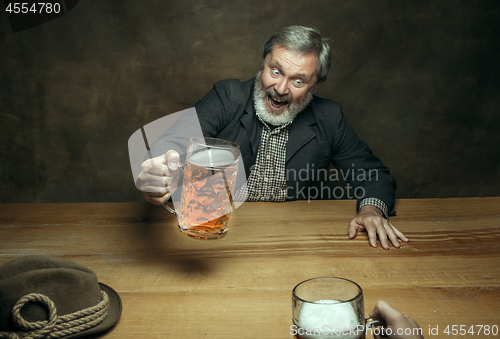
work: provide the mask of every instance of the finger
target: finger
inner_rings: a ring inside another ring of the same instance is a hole
[[[177,186],[177,181],[175,180],[171,185],[167,187],[167,189],[172,195],[176,192],[178,185]]]
[[[167,189],[176,185],[177,175],[171,176],[165,176],[165,172],[168,171],[167,166],[163,164],[159,164],[163,170],[158,172],[163,174],[159,175],[154,175],[148,172],[143,174],[140,178],[137,183],[140,190],[146,192],[163,192],[164,188],[167,187]]]
[[[170,189],[163,184],[163,181],[158,184],[148,183],[140,187],[140,191],[141,191],[148,194],[156,196],[160,196],[165,195],[168,191],[172,191]]]
[[[377,247],[377,228],[373,223],[369,225],[365,225],[366,231],[367,231],[370,245],[375,248]]]
[[[138,188],[142,191],[147,187],[165,187],[164,172],[164,168],[166,168],[165,164],[160,164],[152,168],[148,171],[141,174],[138,179],[136,184]]]
[[[348,228],[348,237],[349,239],[353,239],[356,237],[358,229],[358,225],[356,221],[354,220],[353,220],[349,223]]]
[[[167,188],[163,187],[158,187],[148,186],[141,189],[141,192],[145,193],[151,196],[162,196],[169,192],[169,191]]]
[[[164,184],[168,192],[169,192],[172,194],[174,194],[177,189],[178,184],[177,180],[178,175],[178,171],[174,172],[176,173],[171,173],[172,176],[166,176],[164,179]]]
[[[400,248],[400,245],[398,241],[398,238],[395,233],[392,225],[389,221],[385,220],[384,219],[383,223],[388,237],[395,248]]]
[[[369,313],[371,317],[372,316],[377,319],[381,319],[386,321],[387,325],[396,325],[401,324],[401,321],[406,319],[401,313],[394,308],[387,302],[384,300],[379,300],[376,304],[373,311]]]
[[[149,196],[154,197],[162,197],[169,193],[171,193],[169,189],[168,188],[165,188],[161,189],[156,190],[158,191],[153,191],[147,192],[149,191],[142,191],[148,194]]]
[[[166,187],[170,187],[177,184],[177,175],[178,171],[174,172],[176,173],[171,173],[171,171],[169,176],[167,176],[163,177],[163,183]],[[173,176],[171,175],[174,174]]]
[[[141,171],[139,177],[147,173],[147,174],[159,176],[163,176],[164,175],[163,171],[164,163],[164,155],[158,157],[149,159],[144,161],[141,165]]]
[[[166,194],[159,195],[161,194],[152,193],[148,192],[141,191],[143,192],[141,192],[145,200],[151,202],[155,198],[162,197]]]
[[[153,196],[147,193],[143,192],[142,193],[145,200],[156,205],[160,205],[166,202],[170,198],[171,194],[169,193],[166,194],[162,196]]]
[[[405,242],[409,242],[409,239],[397,228],[389,221],[388,221],[395,233],[398,238]]]
[[[381,219],[379,218],[372,222],[374,223],[376,228],[376,232],[380,241],[381,245],[382,248],[387,250],[391,248],[390,247],[388,241],[388,237],[385,226],[384,225],[382,221],[386,219],[379,220]]]
[[[143,192],[142,193],[142,194],[145,200],[149,202],[154,204],[158,204],[149,193]]]
[[[172,194],[168,193],[167,194],[161,197],[150,197],[150,202],[156,205],[161,205],[165,203],[170,199],[171,195]]]
[[[379,300],[375,305],[373,310],[369,312],[369,317],[372,318],[381,320],[382,318],[380,312],[380,303],[382,302],[386,302],[383,300]]]

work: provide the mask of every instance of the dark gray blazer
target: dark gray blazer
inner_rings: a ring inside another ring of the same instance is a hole
[[[331,162],[339,172],[347,175],[346,181],[352,184],[354,188],[360,187],[364,188],[364,197],[377,197],[386,203],[391,212],[393,208],[396,183],[389,171],[356,134],[345,120],[340,105],[333,101],[314,96],[313,100],[303,112],[299,113],[290,126],[285,168],[286,169],[288,189],[287,194],[290,200],[307,199],[307,189],[315,177],[324,176]],[[261,124],[257,118],[253,104],[253,86],[255,78],[244,82],[237,80],[227,80],[216,83],[211,91],[195,105],[196,111],[204,136],[221,138],[239,144],[247,177],[250,173],[251,168],[255,163],[258,149]],[[160,139],[168,137],[164,134]],[[329,178],[332,172],[328,172]],[[363,191],[359,188],[358,193]]]

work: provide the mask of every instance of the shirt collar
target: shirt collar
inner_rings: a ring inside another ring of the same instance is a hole
[[[293,120],[281,125],[277,126],[276,126],[273,128],[267,123],[259,116],[256,113],[256,115],[258,119],[270,133],[271,132],[277,133],[281,131],[287,127],[292,124]]]

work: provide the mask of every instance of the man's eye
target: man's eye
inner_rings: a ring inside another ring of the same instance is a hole
[[[273,75],[279,75],[279,71],[275,69],[273,69],[272,72]]]
[[[299,79],[296,79],[295,81],[295,85],[300,86],[304,85],[303,84],[303,81]]]

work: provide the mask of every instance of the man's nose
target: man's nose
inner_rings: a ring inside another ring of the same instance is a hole
[[[288,88],[287,83],[288,83],[286,79],[282,78],[278,80],[275,86],[275,89],[279,95],[284,95],[288,94]]]

